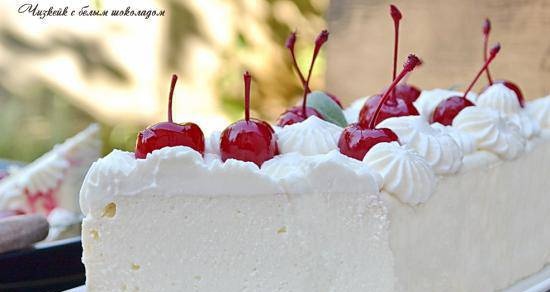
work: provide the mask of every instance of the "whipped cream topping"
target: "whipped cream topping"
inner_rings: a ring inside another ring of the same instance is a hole
[[[366,100],[371,97],[363,97],[354,101],[349,107],[344,110],[344,115],[346,119],[349,124],[358,122],[359,114],[366,101]]]
[[[513,159],[519,156],[525,150],[526,140],[521,134],[519,127],[508,119],[500,112],[491,108],[476,106],[471,106],[463,109],[453,120],[453,127],[470,134],[474,139],[477,149],[484,150],[495,153],[500,157],[504,159]]]
[[[377,194],[381,179],[365,165],[334,151],[328,154],[312,156],[304,156],[298,153],[293,153],[280,155],[264,163],[261,169],[253,163],[229,159],[223,163],[216,155],[207,154],[204,159],[199,153],[188,147],[179,146],[177,147],[167,147],[154,151],[145,159],[135,159],[133,153],[115,150],[92,165],[86,177],[80,195],[80,204],[84,215],[99,211],[116,196],[146,195],[155,194],[171,196],[176,195],[203,196],[251,196],[319,192]],[[173,179],[176,173],[181,179]],[[212,183],[216,181],[223,181],[223,184]],[[98,213],[91,216],[101,215]]]
[[[449,135],[456,143],[459,146],[463,153],[465,155],[473,153],[476,149],[474,138],[469,134],[465,132],[459,130],[454,127],[450,126],[445,126],[437,122],[430,125],[432,128],[438,131]]]
[[[284,127],[277,132],[277,141],[280,153],[284,154],[285,153],[297,152],[304,155],[313,155],[324,154],[336,149],[340,135],[343,130],[342,128],[332,123],[323,120],[315,116],[310,116],[305,121],[287,126]]]
[[[398,198],[401,202],[409,204],[414,206],[420,203],[426,202],[433,192],[436,184],[436,178],[432,169],[425,159],[406,145],[402,146],[395,142],[389,143],[379,143],[370,149],[363,160],[369,166],[380,173],[383,178],[383,189]]]
[[[340,188],[345,185],[346,192],[359,193],[364,192],[368,194],[377,193],[382,185],[382,177],[377,173],[372,171],[366,164],[354,159],[341,154],[338,150],[334,150],[325,155],[305,156],[295,152],[277,156],[262,165],[261,172],[270,176],[275,180],[279,180],[284,187],[287,193],[301,193],[312,191],[323,193]],[[357,184],[357,179],[366,180],[366,184]],[[366,185],[368,188],[365,192]]]
[[[538,125],[542,131],[544,137],[550,137],[550,94],[548,96],[528,102],[527,101],[526,110],[528,113]]]
[[[515,92],[504,85],[499,83],[497,83],[490,86],[478,97],[476,105],[479,106],[491,108],[497,110],[507,117],[512,122],[517,125],[521,133],[524,138],[530,139],[536,136],[540,133],[540,127],[537,122],[522,109]]]
[[[205,139],[205,153],[214,154],[219,156],[220,154],[220,141],[221,131],[214,130],[210,135],[208,135]]]
[[[454,173],[458,171],[462,165],[463,151],[451,136],[443,132],[433,129],[427,121],[420,116],[405,116],[389,118],[381,122],[378,126],[380,128],[389,128],[398,136],[401,143],[410,147],[417,151],[421,156],[425,158],[434,171],[439,174],[445,174]]]
[[[423,116],[427,121],[431,121],[432,116],[435,109],[441,101],[453,96],[461,96],[465,93],[462,92],[444,89],[433,89],[431,90],[423,90],[417,100],[413,103],[416,108],[422,117]],[[470,101],[475,102],[477,95],[472,92],[467,93],[467,97]]]
[[[500,83],[495,83],[487,88],[484,92],[480,94],[476,102],[476,105],[481,106],[492,108],[502,112],[507,115],[518,113],[521,109],[520,102],[519,104],[518,98],[514,91],[510,89],[504,85]]]

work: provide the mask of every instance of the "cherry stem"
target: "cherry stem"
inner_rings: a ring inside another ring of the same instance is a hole
[[[168,114],[168,120],[171,124],[173,121],[172,107],[173,101],[173,96],[175,88],[176,83],[178,78],[176,74],[173,74],[172,77],[170,90],[169,95]]]
[[[487,60],[488,43],[489,37],[491,30],[491,23],[489,19],[487,18],[484,23],[483,28],[484,41],[483,48],[483,59],[485,63]],[[493,85],[493,81],[488,66],[485,71],[486,71],[486,75],[489,83],[489,85]]]
[[[399,32],[399,23],[402,18],[402,14],[396,6],[392,4],[391,6],[390,4],[390,13],[394,23],[394,42],[393,63],[393,71],[392,80],[395,80],[397,72],[397,60],[398,54]]]
[[[293,63],[293,67],[294,67],[299,77],[303,87],[306,82],[306,81],[297,63],[296,56],[295,58],[294,44],[295,46],[297,32],[295,31],[291,33],[291,34],[288,38],[285,47],[289,49]]]
[[[499,42],[496,45],[492,47],[489,56],[488,60],[486,60],[483,66],[469,86],[465,92],[462,98],[466,98],[466,97],[469,92],[473,87],[483,72],[487,69],[489,65],[494,59],[500,50],[501,47]]]
[[[250,93],[251,77],[250,73],[247,71],[246,71],[243,76],[245,87],[245,121],[249,121],[250,119]]]
[[[315,45],[313,55],[310,64],[307,77],[304,84],[304,91],[302,103],[302,115],[305,119],[307,116],[306,110],[307,104],[307,95],[310,91],[309,86],[310,79],[312,74],[313,68],[319,52],[324,43],[328,40],[329,33],[327,30],[323,30],[315,39]]]
[[[404,65],[404,68],[392,83],[381,98],[379,102],[373,117],[370,121],[368,127],[370,129],[374,129],[375,125],[375,122],[377,119],[383,104],[385,103],[390,94],[389,94],[402,79],[417,66],[421,64],[422,62],[418,57],[413,54],[410,54],[407,60]]]

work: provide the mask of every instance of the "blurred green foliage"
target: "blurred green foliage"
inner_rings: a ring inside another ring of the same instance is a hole
[[[133,122],[114,124],[99,120],[83,106],[74,102],[76,99],[68,93],[45,80],[36,80],[32,77],[20,76],[24,83],[15,81],[11,78],[0,78],[0,158],[31,161],[47,151],[54,145],[77,133],[91,123],[96,122],[102,126],[102,136],[105,154],[115,148],[133,150],[137,131],[145,127],[145,123]],[[84,35],[59,34],[45,42],[38,43],[27,40],[15,28],[3,27],[0,31],[0,42],[13,58],[0,64],[0,76],[6,76],[5,72],[16,70],[19,65],[34,56],[46,56],[62,51],[72,55],[84,76],[100,75],[122,84],[129,82],[125,72],[109,54],[92,37]],[[254,112],[272,121],[283,108],[295,102],[301,92],[301,88],[296,77],[292,71],[290,59],[274,60],[274,64],[283,64],[278,68],[270,68],[268,76],[261,72],[251,72],[255,78],[253,94],[261,98],[255,99],[252,105]],[[163,36],[167,45],[159,58],[163,72],[170,72],[183,67],[187,41],[191,37],[207,41],[193,11],[185,1],[171,0],[163,0],[163,6],[167,7],[166,31]],[[215,84],[224,111],[230,119],[236,119],[242,117],[242,85],[241,76],[234,73],[243,71],[246,66],[245,57],[251,45],[247,37],[247,31],[238,31],[230,47],[221,49],[221,54],[231,70],[220,73]],[[286,0],[261,0],[269,7],[266,20],[270,38],[283,50],[285,40],[289,33],[296,28],[293,24],[286,23],[275,16],[272,7]],[[324,5],[311,5],[317,0],[297,0],[293,2],[304,19],[311,17],[320,18],[324,12],[319,7]],[[309,62],[311,51],[311,40],[301,39],[298,48],[299,61],[305,68]],[[322,54],[316,66],[316,73],[324,71],[324,62]],[[91,4],[98,7],[106,4],[96,0]],[[183,75],[195,74],[184,70]],[[231,2],[238,7],[243,3]]]

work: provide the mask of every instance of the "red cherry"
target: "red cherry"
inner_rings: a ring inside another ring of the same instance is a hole
[[[301,108],[292,108],[284,112],[278,119],[277,125],[282,127],[306,120],[309,116],[314,115],[322,119],[324,118],[314,109],[307,107],[307,94],[311,92],[309,87],[309,83],[314,65],[315,61],[322,46],[328,39],[329,34],[327,30],[324,30],[316,37],[314,50],[307,77],[305,78],[300,69],[297,63],[294,50],[296,39],[296,32],[291,33],[286,42],[286,46],[289,50],[293,61],[293,66],[295,69],[302,84],[304,90]],[[332,99],[341,106],[340,101],[335,96],[331,96]]]
[[[382,142],[387,142],[398,141],[398,137],[394,132],[387,128],[375,129],[375,125],[374,121],[378,119],[381,112],[381,110],[395,87],[404,77],[408,73],[421,63],[420,59],[413,55],[409,55],[408,59],[402,71],[392,83],[379,100],[377,107],[372,115],[373,117],[369,123],[363,122],[355,123],[348,126],[343,130],[338,142],[338,146],[341,153],[347,156],[360,160],[362,160],[368,151],[375,145]]]
[[[408,102],[403,99],[396,99],[392,92],[384,103],[383,103],[378,116],[377,120],[375,121],[375,125],[388,118],[393,117],[405,116],[414,115],[419,115],[419,113],[414,106],[412,102]],[[381,96],[382,95],[378,94],[367,99],[359,114],[359,121],[364,123],[368,123],[372,120],[375,113],[380,103]]]
[[[466,107],[475,105],[470,101],[466,97],[469,92],[473,87],[479,78],[481,74],[485,71],[488,66],[494,59],[500,50],[500,45],[498,42],[491,50],[489,59],[485,62],[483,66],[462,96],[453,96],[446,99],[440,102],[435,109],[432,118],[432,122],[438,122],[443,125],[451,125],[453,120],[456,116],[461,111]]]
[[[174,73],[172,79],[169,97],[168,118],[168,122],[161,122],[147,128],[139,133],[137,138],[135,152],[135,157],[139,159],[143,159],[147,157],[148,154],[156,150],[166,147],[183,146],[187,146],[203,154],[205,148],[204,135],[199,126],[193,123],[178,124],[173,122],[172,117],[172,102],[175,85],[177,81],[177,77]]]
[[[504,80],[495,80],[494,83],[490,73],[489,66],[485,70],[489,85],[485,87],[483,91],[484,91],[491,85],[495,83],[499,83],[504,85],[511,90],[515,92],[521,107],[524,107],[525,103],[524,97],[520,89],[517,85],[512,82]],[[484,61],[487,61],[488,43],[489,36],[491,31],[491,23],[489,19],[485,19],[483,27],[483,36],[484,34],[483,43],[483,55]]]
[[[303,113],[303,106],[295,106],[285,111],[277,120],[277,125],[282,127],[296,123],[301,122],[305,120]],[[311,107],[306,107],[306,117],[315,116],[321,119],[325,119],[318,111]]]
[[[404,83],[396,85],[380,110],[379,118],[374,122],[377,124],[387,118],[392,117],[415,115],[419,115],[419,113],[412,102],[416,100],[420,94],[420,90],[417,88]],[[394,41],[393,64],[393,68],[392,81],[396,79],[399,36],[399,23],[403,15],[395,5],[390,5],[390,14],[394,23]],[[377,110],[381,97],[381,93],[368,99],[367,100],[361,110],[359,116],[359,121],[363,123],[370,123],[373,118],[373,114]]]
[[[221,134],[220,139],[220,147],[221,159],[224,161],[231,158],[243,161],[249,161],[254,163],[260,167],[266,161],[278,154],[278,147],[274,131],[268,123],[260,120],[250,118],[250,91],[251,75],[246,71],[244,75],[245,89],[245,119],[236,122],[227,127]]]
[[[451,125],[454,118],[461,111],[466,107],[475,105],[469,100],[460,96],[452,96],[441,102],[436,108],[433,114],[432,118],[432,122],[437,122],[441,124],[446,126]]]
[[[398,84],[394,90],[395,91],[396,99],[401,99],[408,103],[412,103],[417,100],[421,93],[420,89],[412,85],[404,83],[400,83],[402,84]]]
[[[362,160],[368,151],[375,145],[382,142],[388,142],[397,141],[398,139],[397,135],[391,130],[387,128],[375,129],[370,129],[365,127],[358,123],[353,123],[346,127],[339,138],[338,146],[341,153],[347,156],[358,160]]]

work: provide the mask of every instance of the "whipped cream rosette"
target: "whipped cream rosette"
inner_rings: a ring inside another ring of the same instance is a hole
[[[523,137],[530,139],[536,136],[540,133],[540,127],[536,121],[522,108],[518,100],[518,98],[515,92],[501,83],[495,83],[487,88],[484,92],[480,94],[476,102],[476,106],[492,108],[499,111],[508,119],[518,126],[519,130]]]
[[[522,135],[518,126],[505,117],[501,112],[488,107],[472,106],[464,109],[456,116],[453,122],[453,127],[470,135],[474,138],[476,144],[476,148],[480,150],[486,150],[495,154],[504,159],[514,159],[524,152],[526,144],[526,140]]]
[[[399,141],[404,144],[417,151],[438,174],[448,174],[457,172],[460,168],[462,164],[463,152],[461,148],[450,135],[432,128],[428,122],[420,116],[406,116],[387,119],[378,124],[377,128],[389,128],[399,137]]]

